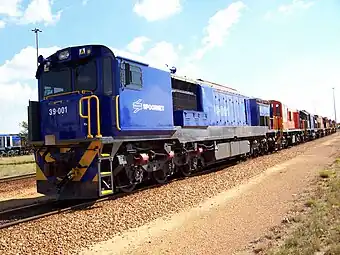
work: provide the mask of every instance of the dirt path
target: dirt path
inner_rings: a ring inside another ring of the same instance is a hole
[[[199,206],[188,211],[176,214],[169,219],[159,219],[132,231],[126,232],[108,241],[99,243],[82,254],[235,254],[253,240],[260,236],[271,227],[280,223],[284,214],[290,208],[292,199],[306,188],[321,169],[332,163],[340,151],[340,135],[336,134],[332,139],[325,141],[308,150],[304,155],[298,156],[274,167],[267,169],[264,173],[253,178],[249,181],[207,200]]]

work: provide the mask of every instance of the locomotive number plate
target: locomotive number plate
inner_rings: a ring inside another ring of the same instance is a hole
[[[61,106],[63,107],[50,108],[48,111],[48,113],[50,116],[57,115],[67,114],[68,110],[67,106]]]

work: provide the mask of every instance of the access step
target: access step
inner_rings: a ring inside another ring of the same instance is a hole
[[[102,196],[109,195],[113,194],[113,191],[111,190],[102,190],[101,193]]]
[[[102,172],[100,173],[101,177],[111,177],[112,176],[112,172]]]

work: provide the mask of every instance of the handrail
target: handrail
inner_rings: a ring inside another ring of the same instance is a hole
[[[96,138],[98,138],[102,137],[100,127],[101,126],[100,119],[100,111],[99,106],[100,108],[99,99],[96,95],[91,95],[89,96],[88,96],[80,98],[79,103],[79,114],[81,118],[88,119],[88,133],[87,137],[89,138],[93,138],[93,136],[91,133],[91,106],[90,101],[93,97],[96,101],[97,119],[97,133]],[[87,100],[87,115],[84,115],[82,111],[83,105],[83,101],[86,100]]]
[[[267,116],[267,125],[270,130],[271,124],[271,120],[270,116]]]
[[[121,130],[120,126],[119,117],[119,96],[118,94],[115,98],[115,104],[116,120],[116,126],[117,130],[121,131],[119,130]]]

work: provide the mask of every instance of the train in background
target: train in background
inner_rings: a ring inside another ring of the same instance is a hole
[[[26,140],[18,134],[0,134],[0,157],[7,157],[25,155],[29,155],[27,154],[33,153],[32,148],[28,145]]]
[[[131,192],[137,185],[151,180],[161,184],[166,182],[177,173],[187,177],[214,163],[235,158],[255,157],[337,132],[333,121],[299,110],[291,109],[277,100],[264,100],[245,96],[235,90],[222,85],[200,79],[191,79],[176,75],[174,67],[167,71],[158,69],[143,63],[115,55],[108,47],[101,45],[85,45],[66,48],[58,51],[46,58],[39,56],[36,77],[38,81],[38,101],[30,101],[28,108],[29,144],[35,148],[37,191],[42,194],[56,196],[60,199],[73,199],[96,198],[120,192]]]

